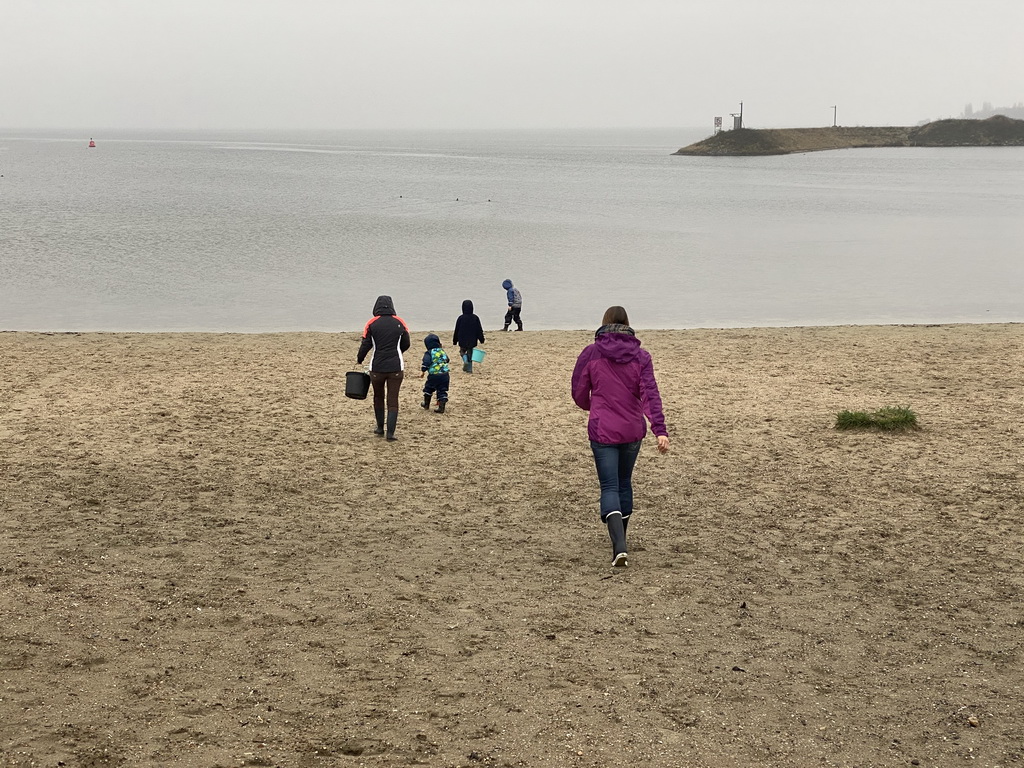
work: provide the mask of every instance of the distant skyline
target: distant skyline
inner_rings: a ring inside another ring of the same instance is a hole
[[[748,127],[831,126],[834,104],[840,125],[912,125],[922,120],[959,116],[967,103],[1007,106],[1024,101],[1024,59],[1020,41],[1024,12],[1022,0],[976,0],[972,3],[937,0],[864,0],[855,4],[818,0],[514,0],[26,0],[5,0],[2,18],[0,121],[1,128],[166,129],[708,127],[742,107]]]

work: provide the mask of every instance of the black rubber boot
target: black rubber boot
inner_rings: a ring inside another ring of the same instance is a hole
[[[429,409],[432,396],[428,394],[424,394],[423,401],[421,407],[425,409]]]
[[[629,520],[630,518],[628,516],[624,516],[622,521],[623,523],[623,532],[624,536],[626,534],[628,530]]]
[[[395,433],[398,415],[398,411],[387,411],[387,422],[386,441],[393,441],[397,440]]]
[[[507,332],[509,329],[510,325],[511,324],[507,323],[503,326],[503,328],[502,330]]]
[[[624,566],[628,565],[627,556],[625,528],[621,512],[615,511],[606,515],[606,521],[612,546],[613,554],[613,566]]]
[[[446,400],[438,400],[438,406],[435,410],[436,413],[441,414],[445,413]]]
[[[385,434],[384,425],[385,414],[384,409],[379,409],[375,408],[376,427],[374,431],[374,435],[382,436]]]

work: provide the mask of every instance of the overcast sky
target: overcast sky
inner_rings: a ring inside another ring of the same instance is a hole
[[[28,128],[337,128],[702,127],[743,107],[749,127],[831,125],[835,104],[840,125],[912,125],[924,119],[959,116],[967,103],[1007,106],[1024,101],[1024,0],[449,0],[3,0],[0,12],[0,126]]]

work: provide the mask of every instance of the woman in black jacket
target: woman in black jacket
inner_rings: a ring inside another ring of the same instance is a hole
[[[402,353],[410,348],[410,336],[408,327],[404,320],[396,315],[391,297],[384,295],[377,297],[373,311],[373,317],[365,324],[356,362],[362,363],[367,354],[371,354],[369,373],[373,390],[373,402],[376,420],[375,435],[385,435],[385,401],[387,410],[386,440],[396,441],[395,432],[399,407],[398,395],[404,376],[404,359]]]

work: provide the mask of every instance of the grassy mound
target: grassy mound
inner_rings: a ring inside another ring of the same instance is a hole
[[[845,410],[837,414],[836,429],[845,430],[860,429],[869,430],[894,431],[918,429],[919,425],[916,414],[908,408],[902,407],[885,407],[871,413]]]
[[[676,151],[676,155],[739,156],[774,155],[849,148],[880,147],[1024,146],[1024,120],[1016,120],[1000,115],[983,120],[942,120],[915,128],[899,127],[843,127],[768,129],[740,129],[722,132]]]
[[[912,129],[909,134],[910,143],[921,146],[1024,146],[1024,120],[1015,120],[1001,115],[997,115],[983,120],[940,120]]]

